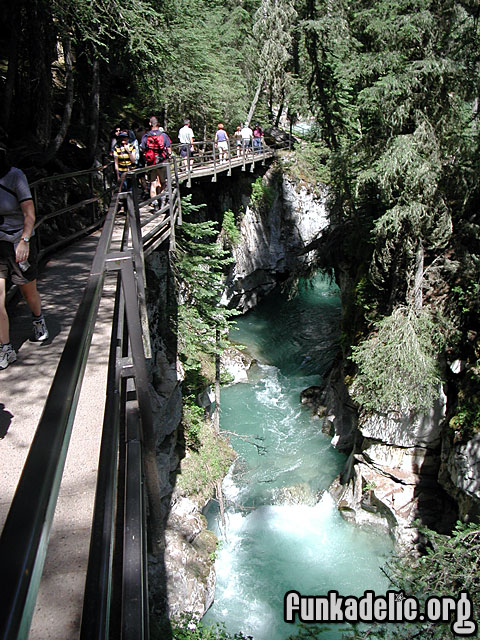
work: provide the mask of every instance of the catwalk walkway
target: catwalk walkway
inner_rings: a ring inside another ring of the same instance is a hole
[[[15,631],[9,616],[8,598],[4,598],[5,584],[1,585],[0,606],[1,617],[0,639],[27,638],[34,640],[72,640],[79,637],[95,497],[107,382],[107,367],[114,315],[116,277],[105,277],[103,291],[91,343],[49,539],[40,541],[38,545],[49,544],[29,632],[28,627],[30,615],[26,614],[19,631]],[[39,278],[38,285],[50,334],[49,340],[41,345],[29,342],[31,319],[24,301],[10,308],[12,342],[18,353],[18,361],[0,373],[0,530],[4,527],[31,444],[39,425],[55,374],[90,275],[101,232],[97,230],[58,253],[49,261]],[[218,173],[231,174],[232,169],[254,170],[256,164],[274,156],[274,150],[266,147],[256,156],[234,157],[219,165],[213,145],[211,155],[204,151],[200,159],[188,170],[176,164],[168,168],[169,186],[159,213],[152,216],[148,200],[140,208],[143,243],[149,253],[168,240],[172,248],[175,224],[181,223],[180,184],[190,185],[195,178],[209,176],[215,181]],[[121,241],[125,225],[125,216],[118,215],[115,207],[112,220],[112,237],[108,255],[121,250]],[[0,571],[8,552],[0,542]],[[38,471],[39,488],[43,480],[41,467]]]

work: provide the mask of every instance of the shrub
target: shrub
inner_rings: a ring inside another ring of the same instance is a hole
[[[236,455],[225,437],[215,433],[211,423],[202,421],[198,426],[198,433],[196,434],[199,444],[195,450],[189,450],[181,465],[181,471],[177,479],[177,485],[186,495],[195,496],[201,502],[206,502],[211,495],[218,481],[225,476]]]
[[[430,409],[438,395],[438,389],[441,379],[437,356],[443,344],[443,336],[440,323],[425,309],[418,311],[411,308],[398,307],[393,313],[375,324],[375,332],[358,346],[354,347],[351,358],[358,366],[358,372],[351,389],[353,398],[366,409],[381,412],[396,411],[407,413],[411,411],[424,411]]]

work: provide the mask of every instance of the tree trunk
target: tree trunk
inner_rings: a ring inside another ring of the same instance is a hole
[[[71,50],[71,42],[69,38],[64,38],[62,44],[64,56],[65,76],[65,102],[63,115],[61,124],[55,138],[51,141],[46,154],[48,160],[55,156],[64,140],[70,123],[74,100],[74,89],[73,70]]]
[[[274,125],[274,126],[278,128],[281,116],[281,115],[283,111],[285,102],[285,90],[283,90],[282,93],[282,99],[278,109]]]
[[[249,110],[247,118],[245,122],[245,126],[249,126],[254,114],[255,110],[260,94],[263,82],[264,77],[261,75],[258,83],[256,91]]]
[[[415,310],[420,310],[423,305],[423,294],[422,290],[424,267],[424,251],[423,246],[421,240],[419,240],[417,247],[415,265],[415,276],[413,296],[414,306]]]
[[[165,100],[164,107],[164,118],[163,127],[165,131],[168,131],[168,104]]]
[[[214,398],[215,406],[213,419],[214,423],[214,429],[217,436],[220,432],[220,354],[218,351],[215,355],[215,400]],[[216,329],[216,344],[217,350],[219,344],[220,338],[220,334],[219,329]]]
[[[98,140],[100,105],[100,60],[95,56],[93,60],[92,69],[92,81],[90,101],[89,118],[90,123],[89,125],[88,148],[90,157],[89,158],[91,164],[93,164],[95,158]]]
[[[29,19],[29,28],[30,36],[27,45],[29,51],[30,81],[32,88],[30,111],[37,140],[44,149],[49,145],[51,136],[52,106],[52,76],[51,67],[56,55],[56,39],[51,15],[42,2],[34,2]]]
[[[20,13],[20,3],[15,3],[11,10],[9,22],[9,30],[10,38],[8,50],[8,62],[5,85],[5,91],[1,118],[2,124],[7,132],[9,131],[10,118],[15,88],[15,84],[18,67],[18,55],[19,39],[20,35],[19,31],[21,18]]]

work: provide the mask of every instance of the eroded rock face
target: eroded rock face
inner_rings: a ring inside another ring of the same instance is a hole
[[[169,617],[190,613],[198,617],[203,615],[213,600],[215,581],[213,556],[217,541],[215,535],[207,529],[206,519],[201,515],[202,506],[174,490],[175,472],[180,462],[177,439],[182,417],[182,400],[181,385],[184,377],[182,368],[177,358],[175,336],[170,334],[167,310],[173,296],[170,270],[167,255],[156,251],[149,259],[147,265],[149,292],[148,310],[152,349],[150,395],[157,442],[157,466],[165,525],[163,545],[163,552],[160,557],[149,557],[149,594],[153,614],[152,623],[161,625]]]
[[[215,586],[214,555],[218,539],[207,527],[206,519],[201,515],[199,507],[193,500],[178,495],[173,497],[165,533],[164,556],[160,559],[151,559],[149,575],[149,589],[155,612],[159,618],[164,617],[168,611],[169,618],[177,618],[182,614],[191,614],[197,618],[202,617],[213,601]]]
[[[398,546],[411,549],[417,541],[417,534],[413,522],[418,519],[424,524],[437,530],[447,532],[456,520],[457,512],[454,502],[439,483],[440,456],[443,426],[446,409],[446,396],[441,392],[435,407],[428,415],[412,418],[408,416],[372,414],[359,416],[345,386],[341,363],[332,370],[326,390],[327,416],[325,420],[325,427],[333,437],[332,444],[350,454],[344,469],[330,489],[343,516],[348,519],[362,525],[368,524],[383,528],[391,533]]]
[[[263,179],[265,186],[273,191],[273,206],[264,206],[260,203],[247,207],[241,222],[241,242],[233,249],[235,265],[231,272],[222,303],[240,310],[244,312],[256,306],[259,300],[272,291],[279,281],[295,270],[302,264],[306,264],[313,259],[313,252],[302,256],[298,255],[305,246],[320,235],[327,224],[326,193],[319,196],[312,193],[305,187],[295,183],[273,167],[265,175]]]
[[[439,474],[440,481],[445,488],[455,499],[458,504],[460,520],[473,521],[480,516],[480,434],[474,435],[470,441],[455,443],[451,432],[446,429],[442,443],[441,464]]]

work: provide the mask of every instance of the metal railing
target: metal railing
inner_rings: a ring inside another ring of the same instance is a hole
[[[148,361],[151,356],[145,295],[144,257],[168,240],[168,250],[175,248],[175,226],[182,222],[179,183],[205,174],[208,163],[213,180],[219,170],[213,145],[210,158],[204,154],[201,166],[180,169],[177,156],[162,165],[167,181],[167,189],[153,198],[141,201],[139,181],[152,167],[136,169],[126,176],[132,181],[131,192],[119,192],[109,205],[86,287],[63,351],[0,538],[0,640],[27,638],[42,573],[56,503],[80,391],[105,280],[110,273],[117,277],[116,299],[108,369],[107,389],[89,558],[81,626],[81,640],[108,640],[111,620],[113,582],[121,581],[121,620],[122,638],[148,639],[148,603],[144,481],[149,504],[149,543],[154,552],[159,548],[162,527],[155,438],[148,386]],[[122,202],[127,208],[120,251],[112,251],[111,247],[118,210]],[[47,215],[48,220],[94,202],[88,197],[75,205],[69,205]],[[121,548],[123,563],[120,576],[114,575],[113,562],[114,549]],[[119,493],[124,507],[121,530],[117,528]],[[160,205],[158,211],[146,212],[147,205],[157,201]],[[254,159],[240,158],[238,166],[254,163]],[[259,160],[273,155],[273,151],[264,149]],[[124,452],[119,456],[120,442],[125,442]],[[44,185],[56,178],[41,180]],[[120,469],[120,460],[125,460],[124,469]],[[238,159],[230,158],[230,167]]]
[[[40,258],[55,251],[78,238],[87,234],[100,227],[104,220],[114,188],[113,162],[108,162],[102,165],[90,169],[42,178],[34,182],[30,185],[37,218],[34,229],[38,252]],[[47,222],[54,222],[62,228],[56,228],[54,233],[47,234]],[[63,206],[57,208],[56,202],[61,195],[67,198]],[[69,226],[78,224],[78,229],[72,231]],[[64,237],[58,238],[64,228]],[[48,235],[55,236],[55,241],[51,240]],[[48,210],[51,200],[53,209]],[[73,197],[74,201],[69,200]]]
[[[36,243],[39,262],[51,254],[98,229],[103,224],[115,185],[113,163],[110,162],[90,169],[46,177],[31,183],[30,187],[35,207],[36,221],[34,226],[35,234],[32,240]],[[79,196],[74,202],[69,202],[57,209],[58,199],[66,193]],[[7,300],[11,300],[18,290],[17,284],[8,287]]]

